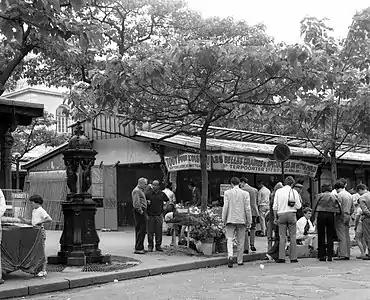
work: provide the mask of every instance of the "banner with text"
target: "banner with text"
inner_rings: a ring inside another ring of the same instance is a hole
[[[198,154],[189,153],[185,153],[180,155],[169,157],[165,157],[165,163],[167,168],[169,172],[184,170],[200,170],[200,155]],[[211,157],[207,155],[207,170],[211,170]]]
[[[220,153],[222,154],[212,154],[212,170],[218,170],[231,171],[252,173],[269,174],[281,174],[282,171],[280,162],[266,158],[258,157],[246,156],[238,155],[226,154]],[[315,177],[318,167],[317,165],[301,161],[293,160],[289,160],[284,163],[284,174],[299,175],[304,176]]]

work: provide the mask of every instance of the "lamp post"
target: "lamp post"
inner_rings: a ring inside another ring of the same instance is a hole
[[[48,257],[48,264],[61,264],[73,266],[82,266],[88,263],[93,263],[110,262],[110,255],[102,256],[99,247],[100,240],[96,231],[95,223],[96,205],[89,190],[91,186],[91,168],[94,164],[97,152],[93,149],[89,140],[85,135],[81,125],[78,122],[74,135],[70,140],[67,149],[63,152],[64,158],[64,162],[66,166],[67,184],[69,191],[66,200],[61,203],[64,217],[64,227],[62,235],[60,239],[60,250],[56,256]]]

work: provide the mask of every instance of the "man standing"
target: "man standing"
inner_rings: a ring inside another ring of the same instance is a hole
[[[367,246],[368,249],[370,249],[370,193],[368,190],[367,186],[363,184],[359,184],[356,188],[356,189],[360,196],[359,200],[359,204],[362,211],[362,224],[363,236],[365,244],[364,246]],[[370,260],[369,256],[364,255],[362,258],[364,260]]]
[[[262,233],[261,237],[266,235],[266,216],[269,210],[269,206],[271,191],[265,186],[263,181],[260,181],[258,185],[259,189],[258,196],[258,200],[259,219]]]
[[[3,193],[1,189],[0,190],[0,219],[4,214],[6,210],[6,201]],[[1,250],[0,252],[0,284],[3,284],[4,282],[4,280],[2,278],[1,258]],[[2,235],[1,220],[0,222],[0,243],[1,245]]]
[[[175,194],[172,190],[172,185],[170,182],[163,191],[163,193],[165,193],[167,197],[170,202],[175,204],[176,202],[176,198]]]
[[[296,225],[297,221],[296,215],[297,209],[301,209],[301,203],[299,195],[297,191],[292,188],[295,182],[292,176],[287,176],[284,182],[284,187],[277,190],[274,197],[273,212],[274,210],[274,222],[278,224],[279,230],[279,259],[275,262],[280,263],[285,263],[285,248],[287,228],[289,230],[290,242],[290,259],[291,263],[298,263],[297,256],[296,229]]]
[[[144,241],[146,233],[147,225],[147,200],[144,192],[147,188],[147,184],[148,182],[146,178],[140,178],[138,181],[138,185],[134,188],[132,192],[133,210],[134,210],[133,214],[135,225],[135,238],[136,236],[135,245],[135,249],[134,254],[145,254],[144,247]]]
[[[341,214],[336,220],[336,231],[339,243],[338,252],[338,258],[335,258],[335,260],[350,260],[350,248],[351,244],[349,231],[350,227],[350,222],[351,216],[354,211],[354,206],[351,194],[345,190],[345,184],[342,180],[338,180],[334,186],[335,191],[336,189],[338,199],[341,206]]]
[[[249,229],[252,220],[249,194],[239,188],[240,181],[236,176],[231,178],[232,189],[225,191],[224,196],[224,204],[222,214],[222,219],[226,227],[226,232],[228,256],[228,267],[233,268],[233,245],[234,233],[237,241],[237,261],[238,265],[243,265],[243,257],[246,229]]]
[[[152,184],[153,190],[147,194],[148,206],[147,212],[148,216],[148,251],[152,252],[154,247],[154,243],[153,238],[155,234],[155,247],[157,252],[163,252],[162,246],[162,239],[163,217],[163,210],[164,202],[168,201],[166,194],[162,192],[160,188],[160,184],[158,180],[154,180]]]
[[[248,230],[246,231],[245,240],[244,253],[247,254],[249,253],[249,245],[251,250],[252,251],[256,251],[255,244],[254,246],[255,239],[255,235],[257,219],[259,215],[257,203],[258,194],[258,190],[248,184],[248,179],[244,177],[243,176],[240,180],[240,185],[241,189],[249,193],[250,199],[250,205],[251,209],[252,221],[249,233],[250,233],[250,239],[248,236]]]
[[[200,206],[201,204],[201,194],[199,188],[197,188],[194,182],[190,182],[188,186],[191,191],[192,195],[192,199],[190,203],[188,203],[192,206]]]

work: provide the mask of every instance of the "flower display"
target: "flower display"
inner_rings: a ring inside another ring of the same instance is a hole
[[[215,213],[212,209],[208,209],[208,210],[204,212],[200,212],[196,215],[198,215],[199,224],[193,226],[190,235],[194,240],[202,241],[213,238],[214,239],[221,239],[224,237],[224,233],[225,227],[219,214]]]

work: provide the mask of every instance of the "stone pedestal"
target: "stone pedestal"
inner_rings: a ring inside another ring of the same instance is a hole
[[[56,256],[52,256],[48,258],[48,264],[62,264],[72,266],[82,266],[88,263],[101,263],[110,262],[110,256],[103,256],[99,247],[100,240],[96,231],[95,224],[96,205],[89,194],[83,194],[79,195],[69,195],[71,198],[84,199],[83,201],[63,202],[62,206],[64,217],[64,229],[60,241],[60,250]]]

